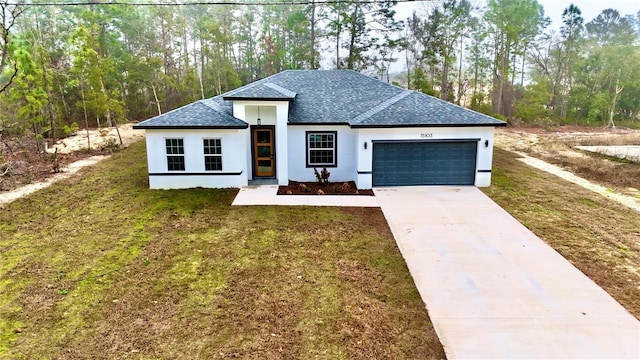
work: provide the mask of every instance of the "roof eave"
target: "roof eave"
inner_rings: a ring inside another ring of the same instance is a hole
[[[504,127],[508,124],[504,122],[502,123],[489,123],[467,124],[404,124],[354,124],[349,127],[353,128],[407,128],[430,127]]]
[[[347,122],[288,122],[287,126],[288,125],[295,126],[320,126],[324,125],[343,126],[347,126],[351,125]]]
[[[236,125],[226,126],[216,125],[218,126],[198,125],[191,126],[185,125],[164,125],[160,126],[146,125],[139,126],[134,124],[133,129],[138,130],[152,130],[185,129],[240,129],[244,129],[248,128],[248,124],[244,125]]]
[[[284,98],[264,97],[243,97],[229,96],[225,96],[224,95],[223,100],[228,101],[235,101],[233,100],[242,101],[290,101],[288,102],[294,101],[294,98],[287,98],[289,97]]]

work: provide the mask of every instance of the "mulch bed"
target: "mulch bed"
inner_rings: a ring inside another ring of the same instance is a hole
[[[356,195],[375,196],[371,189],[364,190],[358,189],[354,181],[330,183],[326,185],[322,185],[315,182],[305,182],[289,181],[288,186],[279,186],[277,194],[280,195]]]

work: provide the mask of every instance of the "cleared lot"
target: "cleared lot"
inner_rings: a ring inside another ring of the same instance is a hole
[[[628,145],[621,145],[619,146],[576,146],[578,149],[586,151],[593,152],[609,156],[627,160],[635,162],[640,162],[640,146]]]

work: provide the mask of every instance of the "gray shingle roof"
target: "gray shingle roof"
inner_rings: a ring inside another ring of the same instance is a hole
[[[248,124],[232,116],[231,106],[223,101],[221,96],[213,98],[197,101],[140,123],[134,126],[135,129],[188,128],[247,128]]]
[[[247,127],[246,123],[232,116],[232,100],[283,100],[290,101],[289,116],[289,124],[345,124],[354,127],[396,127],[419,126],[503,126],[507,124],[496,119],[418,92],[406,90],[372,78],[351,70],[287,70],[229,92],[211,99],[199,101],[141,123],[136,128],[181,127]]]
[[[266,79],[262,81],[255,82],[223,94],[224,100],[281,100],[293,100],[297,93],[273,83],[265,81]]]
[[[507,124],[490,116],[479,113],[422,93],[414,91],[407,91],[405,96],[401,98],[389,105],[364,118],[358,118],[351,122],[351,127],[385,127],[408,126],[468,126],[472,125],[479,126],[503,126]]]

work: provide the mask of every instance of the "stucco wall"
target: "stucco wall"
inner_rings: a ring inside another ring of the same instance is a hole
[[[245,129],[217,130],[146,130],[146,138],[147,154],[150,188],[155,189],[166,189],[204,187],[213,188],[240,187],[247,184],[245,164],[246,155],[245,150]],[[167,171],[167,158],[165,142],[165,138],[183,138],[184,145],[185,171]],[[204,138],[221,138],[222,154],[222,171],[205,171],[203,143]]]
[[[316,179],[314,175],[313,168],[306,168],[306,131],[337,131],[337,167],[327,167],[328,171],[331,173],[330,180],[334,182],[356,180],[356,156],[355,131],[347,126],[311,126],[293,125],[288,127],[289,167],[289,179],[296,181],[315,181]]]
[[[373,140],[400,140],[431,141],[457,139],[479,139],[477,149],[475,185],[479,187],[490,185],[493,148],[494,127],[424,128],[351,129],[347,126],[298,126],[286,126],[288,103],[283,102],[278,104],[268,103],[261,105],[260,114],[263,125],[276,125],[276,173],[279,185],[286,184],[288,180],[303,181],[315,181],[313,169],[306,166],[306,131],[337,131],[337,167],[328,167],[331,174],[330,180],[335,182],[355,180],[359,188],[366,189],[372,186],[372,168]],[[217,129],[215,130],[146,130],[146,138],[150,188],[159,189],[202,187],[244,187],[252,177],[251,172],[252,159],[251,152],[250,129]],[[222,172],[204,171],[204,156],[202,142],[204,138],[220,138],[222,145]],[[165,138],[180,138],[184,140],[185,171],[168,171],[165,144]],[[252,105],[238,109],[249,123],[256,123],[256,119],[249,118],[257,114],[257,109]]]
[[[356,182],[359,188],[367,189],[372,187],[372,160],[373,150],[372,141],[377,140],[400,140],[431,141],[455,139],[478,139],[476,166],[475,186],[482,187],[489,186],[491,179],[491,172],[493,149],[493,141],[494,127],[471,127],[431,128],[425,127],[423,128],[390,128],[368,129],[355,129],[358,156],[357,160],[357,169],[358,173]],[[365,141],[367,144],[367,149],[363,149]],[[485,141],[488,141],[488,146],[485,146]]]

